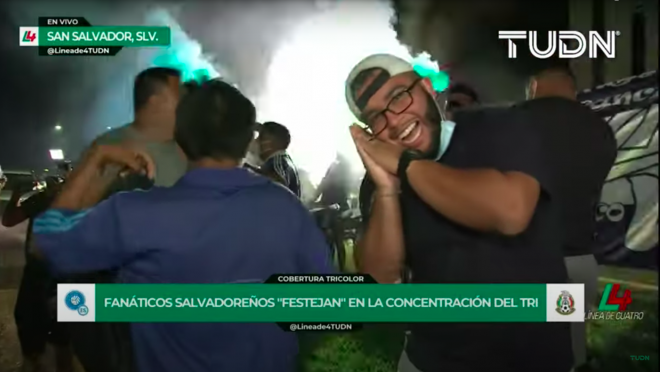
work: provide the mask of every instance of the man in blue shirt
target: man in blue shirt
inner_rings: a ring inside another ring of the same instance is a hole
[[[104,194],[105,181],[98,175],[108,165],[125,167],[123,173],[138,172],[153,178],[155,168],[148,155],[125,147],[102,145],[93,148],[71,177],[51,208],[35,220],[34,237],[37,249],[55,272],[72,273],[118,268],[121,283],[216,283],[261,282],[274,273],[328,273],[333,271],[324,237],[312,218],[295,196],[268,179],[239,167],[253,134],[255,111],[254,105],[233,86],[214,79],[185,96],[177,109],[175,139],[190,161],[190,170],[171,188],[155,187],[148,191],[119,193],[92,207]],[[131,326],[137,370],[165,372],[257,371],[287,372],[294,370],[297,351],[295,335],[283,332],[274,324],[253,324],[135,323]],[[275,210],[280,218],[271,219]]]
[[[261,173],[282,184],[292,192],[299,198],[302,196],[300,180],[297,168],[287,152],[291,139],[289,130],[281,124],[274,122],[267,122],[262,124],[259,134],[258,141],[260,152],[260,156],[264,162],[260,169]]]

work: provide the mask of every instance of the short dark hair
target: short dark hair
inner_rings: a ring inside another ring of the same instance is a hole
[[[181,78],[181,72],[175,69],[162,67],[155,67],[153,68],[149,68],[139,73],[136,77],[134,83],[133,100],[135,113],[143,107],[153,95],[157,93],[167,84],[170,77]]]
[[[537,78],[542,77],[545,75],[554,74],[562,75],[569,78],[575,85],[577,80],[577,79],[570,67],[564,64],[552,64],[554,65],[547,66],[537,71],[533,76]]]
[[[182,84],[184,94],[186,94],[190,93],[195,90],[199,88],[199,84],[196,82],[192,80],[186,82]]]
[[[219,79],[213,79],[203,83],[183,97],[176,110],[175,140],[189,159],[195,161],[204,158],[221,158],[240,159],[244,157],[247,151],[249,144],[254,137],[254,131],[256,120],[256,109],[252,102],[233,86]]]
[[[466,95],[470,97],[475,103],[479,103],[479,97],[475,89],[464,83],[455,83],[449,87],[448,94],[453,94],[457,93]]]
[[[291,138],[290,132],[284,125],[271,121],[261,124],[260,134],[264,134],[270,136],[274,139],[286,150],[290,144]]]

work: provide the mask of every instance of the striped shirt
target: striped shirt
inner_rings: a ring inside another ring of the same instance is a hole
[[[302,195],[301,190],[301,183],[297,168],[288,153],[283,151],[279,151],[270,156],[264,163],[261,168],[264,171],[269,172],[273,172],[279,176],[283,180],[286,187],[300,199]]]

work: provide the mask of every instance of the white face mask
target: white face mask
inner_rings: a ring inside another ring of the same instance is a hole
[[[246,156],[245,161],[251,165],[256,166],[260,166],[263,162],[260,157],[260,148],[256,140],[253,140],[250,145]]]
[[[527,100],[531,100],[535,98],[537,86],[537,82],[534,80],[532,80],[528,85],[526,91],[526,98]]]
[[[442,93],[438,93],[435,98],[434,101],[440,115],[441,120],[439,134],[440,138],[440,142],[438,148],[438,152],[434,158],[437,162],[444,154],[449,146],[454,130],[456,124],[452,121],[446,119],[446,116],[444,110],[441,106],[441,102],[446,101],[446,95]]]
[[[456,124],[452,121],[448,120],[443,120],[440,125],[440,141],[437,154],[435,158],[436,161],[440,159],[444,154],[448,148],[452,138]]]

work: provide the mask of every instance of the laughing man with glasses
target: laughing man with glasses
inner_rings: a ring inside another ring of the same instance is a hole
[[[547,157],[540,145],[540,136],[520,113],[506,110],[466,111],[455,116],[456,125],[446,120],[435,99],[437,95],[428,79],[421,79],[409,63],[390,55],[374,55],[364,59],[354,67],[346,83],[346,98],[351,110],[367,127],[352,125],[351,133],[367,171],[360,193],[364,232],[356,245],[356,259],[360,272],[369,273],[380,283],[399,283],[404,266],[410,269],[412,283],[564,283],[568,280],[561,249],[561,227],[556,222],[553,202],[555,179],[545,162]],[[405,348],[399,361],[399,372],[459,371],[464,372],[503,371],[512,372],[569,372],[572,362],[569,323],[412,323],[408,328]]]

